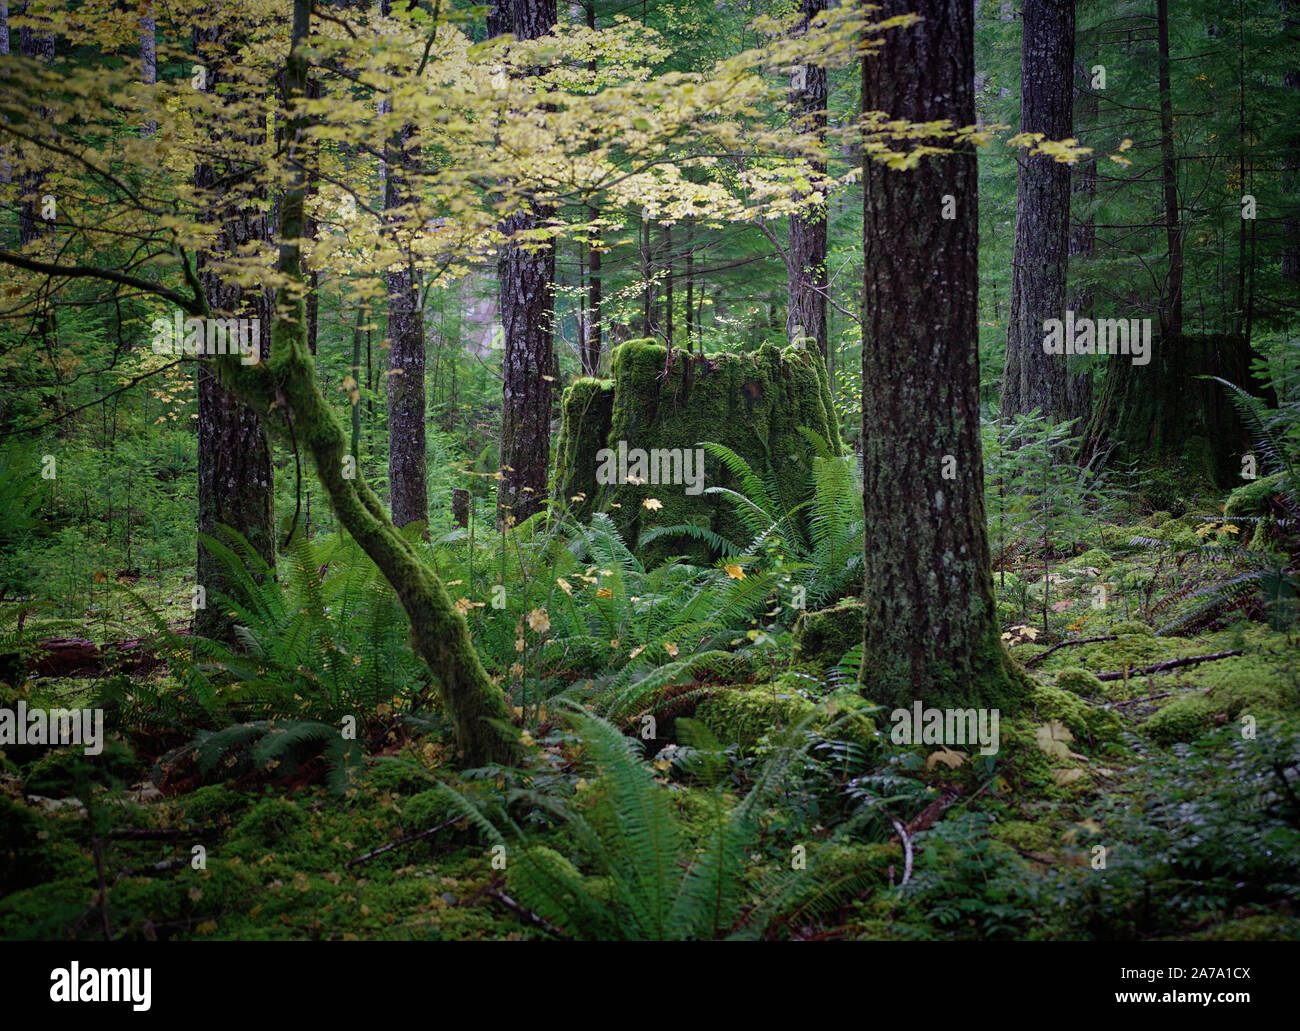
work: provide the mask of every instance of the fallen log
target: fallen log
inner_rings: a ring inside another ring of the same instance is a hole
[[[1199,656],[1195,656],[1176,659],[1137,669],[1101,673],[1097,675],[1098,680],[1107,681],[1143,676],[1182,667],[1242,655],[1241,650],[1231,650],[1223,652]]]
[[[92,677],[117,672],[135,674],[151,672],[165,664],[166,659],[157,653],[155,640],[148,636],[100,645],[85,638],[50,638],[35,642],[27,669],[29,675],[48,677]],[[181,636],[189,636],[188,628],[172,631]]]

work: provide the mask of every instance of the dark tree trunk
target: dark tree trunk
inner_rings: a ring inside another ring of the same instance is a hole
[[[685,334],[686,350],[691,353],[695,331],[695,318],[694,307],[695,285],[694,256],[694,240],[693,225],[688,220],[687,227],[688,235],[685,256],[685,277],[686,281],[685,310]]]
[[[1070,417],[1069,378],[1066,355],[1045,354],[1042,345],[1045,320],[1062,317],[1066,304],[1066,274],[1069,232],[1070,167],[1044,155],[1020,157],[1010,310],[1001,409],[1004,418],[1036,409],[1056,421]],[[1074,0],[1024,0],[1021,81],[1020,132],[1043,132],[1049,140],[1062,140],[1073,135]]]
[[[673,248],[671,226],[664,226],[664,241],[665,261],[662,266],[666,270],[665,283],[664,328],[667,346],[671,349],[673,344],[674,328],[674,277],[675,259]]]
[[[583,372],[594,377],[599,371],[602,348],[601,319],[602,295],[602,256],[600,248],[593,242],[588,245],[588,283],[586,311],[584,317],[585,336],[581,344],[581,359]],[[596,13],[594,0],[586,5],[586,24],[589,29],[596,30]],[[594,221],[598,216],[598,209],[594,205],[588,207],[588,218]],[[593,59],[588,64],[588,70],[595,73],[597,66]]]
[[[787,263],[789,294],[787,321],[787,337],[792,344],[799,336],[814,341],[823,358],[827,355],[827,208],[824,202],[790,217]],[[814,64],[799,65],[792,76],[791,98],[797,113],[794,128],[796,132],[816,132],[820,144],[827,125],[827,73],[824,67]],[[824,0],[801,0],[797,32],[805,33],[811,21],[824,7]],[[812,166],[817,174],[825,174],[825,162],[817,162]]]
[[[1162,175],[1167,243],[1168,273],[1161,308],[1161,339],[1174,342],[1182,333],[1182,296],[1184,268],[1177,187],[1177,161],[1173,137],[1173,118],[1170,73],[1169,17],[1167,0],[1157,0],[1158,78],[1161,136]]]
[[[1281,273],[1285,281],[1300,285],[1300,219],[1293,215],[1283,221],[1283,243],[1281,251]],[[1293,131],[1288,150],[1284,156],[1282,164],[1282,191],[1291,204],[1300,203],[1300,131]],[[1283,85],[1292,90],[1300,91],[1300,61],[1294,41],[1298,26],[1295,20],[1295,0],[1281,0],[1283,37],[1292,41],[1292,67],[1283,74]]]
[[[863,461],[865,517],[871,529],[865,553],[865,635],[862,674],[865,694],[887,705],[948,704],[1014,708],[1026,689],[1002,649],[995,612],[983,498],[977,334],[977,172],[974,152],[964,147],[954,153],[928,157],[913,171],[892,171],[867,159],[864,163]],[[909,121],[949,120],[961,127],[975,122],[973,12],[970,0],[887,0],[881,17],[916,11],[924,20],[913,27],[888,33],[879,54],[863,61],[862,110],[882,110]],[[942,219],[943,196],[956,197],[956,218]]]
[[[1096,236],[1094,206],[1098,181],[1096,160],[1093,155],[1080,159],[1073,172],[1071,192],[1081,210],[1078,217],[1072,217],[1068,249],[1070,259],[1090,259],[1095,252]],[[1083,420],[1076,428],[1081,433],[1091,411],[1093,375],[1087,368],[1070,374],[1067,386],[1067,418]],[[1098,109],[1097,97],[1090,87],[1090,77],[1080,62],[1075,65],[1076,82],[1081,83],[1077,108],[1077,124],[1092,126],[1096,121]],[[1070,295],[1067,306],[1079,315],[1093,317],[1093,296],[1090,288],[1082,287]]]
[[[538,247],[505,246],[498,264],[501,310],[505,341],[500,487],[498,493],[499,519],[517,523],[538,512],[544,505],[549,469],[552,403],[555,255],[553,243]],[[510,32],[518,39],[536,39],[549,33],[557,21],[556,0],[496,0],[488,15],[489,36]],[[510,216],[501,227],[506,234],[514,234],[539,227],[547,213],[533,208]]]
[[[156,21],[153,0],[142,0],[140,7],[141,73],[141,82],[146,85],[154,85],[157,80]],[[156,123],[149,121],[142,128],[142,136],[151,137],[156,131]]]
[[[403,269],[387,273],[389,372],[387,379],[390,501],[394,525],[401,527],[414,522],[428,522],[425,408],[425,338],[423,312],[420,302],[421,272],[408,263]],[[410,202],[406,174],[412,159],[408,149],[413,131],[407,124],[388,147],[385,187],[385,210],[389,213],[390,229],[401,236],[412,229],[402,215],[393,213]]]
[[[41,217],[44,176],[38,168],[27,172],[20,177],[22,200],[19,211],[19,231],[20,245],[25,247],[51,231],[53,225]],[[51,62],[55,54],[55,38],[52,32],[42,32],[38,28],[25,26],[19,30],[21,56]],[[37,114],[40,120],[48,117],[46,109],[38,104]],[[24,14],[31,14],[30,5],[24,5]]]
[[[222,385],[208,357],[198,359],[198,531],[212,536],[220,525],[239,532],[272,568],[275,562],[273,473],[270,447],[258,416]],[[199,275],[213,317],[259,318],[261,362],[268,360],[273,309],[272,299],[266,290],[255,289],[245,293],[239,286],[225,283],[205,268],[200,252]],[[233,641],[230,619],[215,597],[216,593],[236,594],[235,584],[223,573],[221,565],[199,540],[196,583],[206,589],[206,606],[195,612],[195,634]],[[240,246],[269,237],[268,217],[219,201],[210,218],[221,226],[212,253],[233,254]],[[217,183],[235,184],[252,169],[238,164],[247,147],[254,147],[259,126],[249,126],[249,139],[226,141],[234,162],[222,168],[203,163],[195,168],[195,184],[201,191],[213,191]],[[221,78],[221,67],[206,54],[206,89],[214,91]],[[195,44],[221,41],[220,28],[206,26],[195,31]]]

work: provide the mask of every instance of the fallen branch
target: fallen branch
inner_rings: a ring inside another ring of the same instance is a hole
[[[1209,661],[1214,661],[1241,655],[1241,650],[1232,650],[1208,655],[1188,657],[1170,660],[1147,667],[1132,670],[1101,673],[1097,675],[1097,679],[1103,681],[1120,680],[1133,677],[1142,676]]]
[[[1117,634],[1099,636],[1062,641],[1048,648],[1044,651],[1030,658],[1023,663],[1026,668],[1036,665],[1056,650],[1070,646],[1118,640]]]
[[[568,937],[538,914],[521,905],[504,893],[496,889],[491,889],[488,894],[512,912],[555,937],[569,941]]]
[[[1113,707],[1117,708],[1160,699],[1179,693],[1178,691],[1169,691],[1122,701],[1114,703]]]
[[[114,840],[167,840],[197,838],[210,838],[218,836],[221,832],[220,828],[212,827],[202,827],[198,828],[167,829],[137,828],[115,829],[109,832],[109,837]]]
[[[456,817],[441,824],[423,831],[407,836],[378,848],[349,861],[344,864],[345,868],[354,866],[384,854],[405,845],[431,836],[459,821],[463,817]]]

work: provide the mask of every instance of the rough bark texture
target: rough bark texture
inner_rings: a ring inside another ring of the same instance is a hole
[[[1283,221],[1283,243],[1281,251],[1281,272],[1284,279],[1293,284],[1300,283],[1300,219],[1292,217]],[[1285,155],[1282,165],[1282,189],[1292,203],[1300,203],[1300,130],[1292,134],[1289,152]],[[1283,14],[1282,29],[1285,38],[1295,40],[1300,21],[1297,17],[1295,0],[1280,0]],[[1300,60],[1293,43],[1292,56],[1293,67],[1283,74],[1283,85],[1292,90],[1300,90]]]
[[[1095,155],[1080,160],[1073,169],[1071,192],[1078,211],[1072,215],[1068,248],[1069,262],[1089,259],[1095,254],[1096,236],[1094,204],[1096,199],[1098,176]],[[1091,369],[1076,369],[1070,371],[1067,386],[1067,418],[1083,420],[1075,428],[1081,432],[1091,411],[1093,377]],[[1077,126],[1091,127],[1096,121],[1098,112],[1097,96],[1091,89],[1090,76],[1082,64],[1076,60],[1075,69],[1076,82],[1080,83],[1076,111],[1076,131],[1083,132]],[[1077,287],[1068,299],[1067,306],[1081,316],[1093,317],[1093,296],[1090,287]]]
[[[213,536],[220,525],[239,531],[272,568],[275,562],[273,473],[270,448],[258,416],[223,386],[209,356],[197,360],[198,430],[198,533]],[[271,339],[272,308],[270,295],[264,290],[243,291],[239,286],[226,283],[205,269],[202,254],[198,258],[199,275],[210,311],[216,317],[259,318],[261,358],[265,363]],[[232,641],[232,627],[225,608],[215,601],[217,593],[230,594],[236,588],[200,539],[198,546],[196,583],[205,588],[209,603],[195,613],[195,634]],[[251,242],[269,237],[268,216],[248,210],[221,210],[211,216],[221,227],[212,254],[231,254]],[[212,191],[217,183],[232,183],[249,170],[239,165],[242,141],[230,140],[233,161],[223,168],[201,163],[194,172],[197,188]],[[223,74],[219,63],[207,52],[207,89],[215,90]],[[216,25],[195,29],[195,43],[216,43],[222,38]]]
[[[438,679],[447,714],[453,724],[465,765],[516,761],[521,753],[509,730],[505,696],[486,674],[471,643],[467,625],[434,573],[421,562],[414,548],[402,538],[377,498],[361,477],[349,478],[344,475],[347,441],[341,424],[321,392],[307,343],[305,306],[299,292],[283,288],[278,292],[269,366],[245,366],[228,357],[217,363],[225,384],[259,412],[277,433],[287,438],[290,417],[297,443],[310,455],[334,513],[391,584],[411,622],[412,644]],[[308,30],[311,0],[295,0],[293,41],[285,73],[286,92],[300,97],[306,88],[306,62],[297,49]],[[300,174],[293,174],[282,204],[281,236],[292,242],[303,233],[305,184]],[[281,243],[279,271],[300,287],[304,279],[299,248],[291,242]],[[288,127],[291,152],[295,149],[302,122],[291,121]]]
[[[421,272],[409,266],[387,273],[388,335],[389,343],[387,389],[389,440],[389,486],[393,522],[400,527],[415,522],[428,522],[425,409],[425,376],[426,354],[423,311],[419,304]],[[411,200],[404,189],[404,172],[410,160],[408,147],[413,129],[408,124],[391,144],[386,165],[385,209],[390,213],[390,227],[403,231],[401,216],[391,214]]]
[[[1013,708],[1028,690],[1002,648],[995,611],[983,499],[977,340],[977,172],[974,152],[966,149],[925,159],[917,169],[901,173],[867,161],[864,167],[863,453],[866,526],[863,681],[866,696],[889,705],[920,699],[929,704]],[[881,17],[914,11],[925,19],[914,27],[890,32],[879,54],[863,61],[863,107],[914,121],[949,119],[958,126],[974,124],[973,9],[969,0],[888,0]],[[941,218],[945,194],[956,197],[956,219]]]
[[[550,432],[553,397],[552,389],[555,258],[554,247],[548,243],[540,247],[505,246],[497,266],[505,344],[500,482],[497,508],[502,521],[517,523],[539,511],[545,501],[550,457]],[[493,36],[510,31],[517,39],[533,39],[548,34],[557,21],[556,0],[496,0],[488,15],[488,33]],[[534,209],[512,214],[502,226],[504,232],[512,234],[538,227],[547,213]]]
[[[787,318],[787,338],[793,345],[800,335],[814,342],[824,358],[827,353],[827,208],[823,203],[790,217],[787,262],[789,286],[789,304]],[[821,138],[827,125],[827,73],[825,67],[809,64],[799,66],[792,76],[792,100],[798,112],[794,128],[799,132],[816,132]],[[824,0],[801,0],[798,33],[805,32],[810,22],[824,7]],[[825,173],[825,164],[820,161],[813,166],[818,174]]]
[[[1037,410],[1056,421],[1070,416],[1067,356],[1045,354],[1042,345],[1044,320],[1062,317],[1066,299],[1066,274],[1069,230],[1070,166],[1043,155],[1020,156],[1012,282],[1001,411],[1004,418]],[[1049,140],[1062,140],[1073,135],[1074,0],[1024,0],[1021,75],[1020,132],[1043,132]]]
[[[25,247],[52,231],[52,224],[41,218],[43,174],[38,168],[23,174],[20,178],[21,193],[24,198],[19,209],[19,230],[20,246]],[[53,60],[55,53],[55,39],[53,33],[45,33],[36,28],[25,26],[19,30],[20,52],[23,57],[36,59],[48,62]],[[37,117],[42,120],[48,117],[47,109],[42,106],[37,106]],[[29,4],[23,7],[24,14],[32,14]]]
[[[1173,342],[1181,336],[1183,323],[1182,298],[1184,271],[1177,177],[1177,160],[1173,136],[1173,118],[1170,73],[1169,17],[1167,0],[1157,0],[1158,80],[1161,134],[1162,176],[1167,244],[1168,273],[1161,306],[1161,337]]]

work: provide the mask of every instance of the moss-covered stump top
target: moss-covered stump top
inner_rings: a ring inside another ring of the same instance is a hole
[[[783,509],[792,511],[810,497],[812,462],[818,450],[803,430],[817,434],[836,455],[843,449],[821,356],[810,351],[763,346],[753,353],[687,354],[650,341],[630,341],[613,350],[611,380],[578,379],[565,392],[562,404],[562,427],[556,453],[555,495],[585,521],[595,512],[608,511],[628,543],[634,547],[645,530],[692,522],[738,545],[748,545],[750,535],[726,496],[708,492],[708,487],[741,487],[720,460],[702,451],[705,442],[722,444],[744,459],[761,478],[773,481]],[[656,539],[638,552],[648,566],[671,555],[687,555],[700,562],[715,557],[701,540],[684,536]]]

